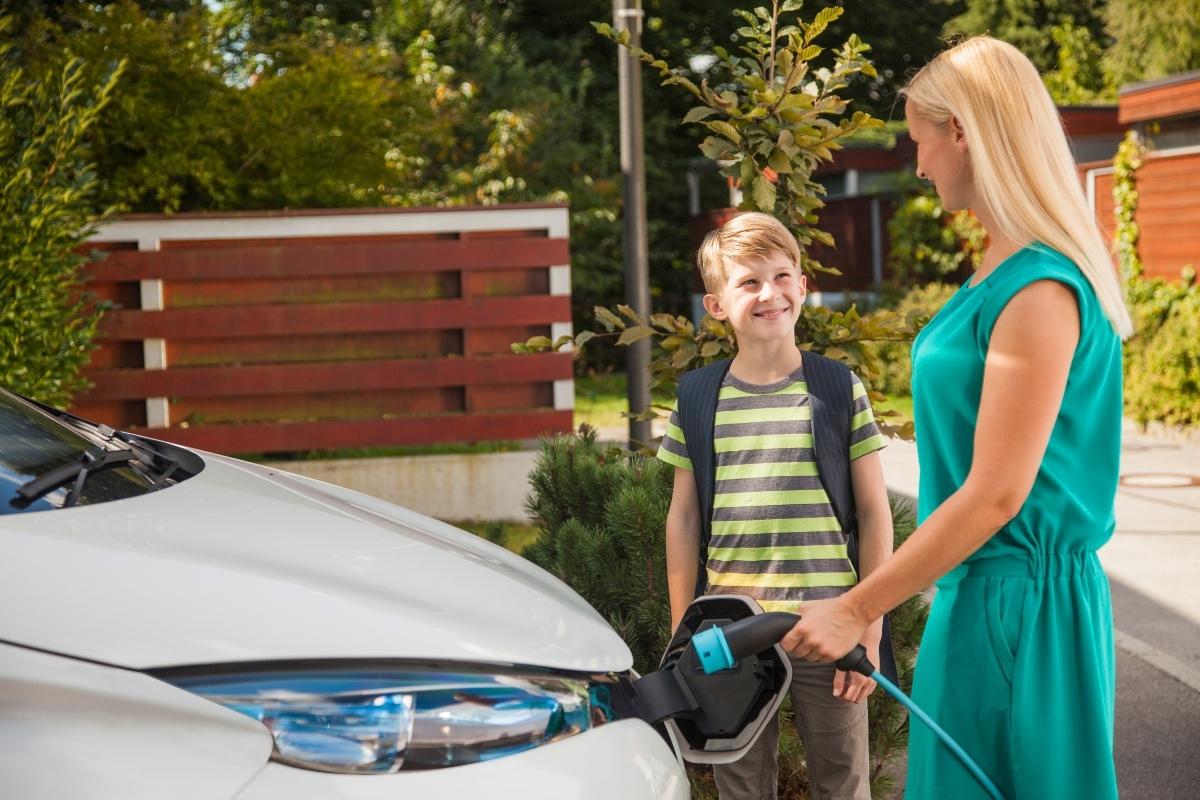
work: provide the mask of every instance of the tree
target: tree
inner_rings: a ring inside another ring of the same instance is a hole
[[[1057,45],[1051,33],[1055,25],[1069,23],[1085,30],[1092,40],[1107,43],[1103,15],[1106,0],[966,0],[966,11],[946,24],[946,33],[952,35],[970,35],[987,34],[1017,46],[1043,72],[1054,69],[1057,63]]]
[[[1105,14],[1107,29],[1115,41],[1107,54],[1107,64],[1118,85],[1157,78],[1171,74],[1200,68],[1200,0],[1109,0]]]
[[[87,363],[102,309],[83,293],[79,269],[86,260],[78,251],[105,213],[94,213],[98,184],[95,170],[86,158],[88,137],[113,93],[122,65],[114,64],[99,82],[90,82],[80,61],[70,58],[59,68],[34,74],[11,68],[0,84],[0,284],[0,365],[7,388],[51,404],[64,405],[87,384],[80,372]],[[0,43],[0,61],[11,64],[12,43]],[[0,17],[0,34],[6,34],[13,21]]]

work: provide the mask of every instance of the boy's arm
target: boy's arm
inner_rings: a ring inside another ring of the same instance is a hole
[[[858,515],[859,533],[859,581],[863,580],[883,565],[893,552],[893,531],[892,520],[879,452],[874,450],[851,461],[851,481]],[[865,700],[874,690],[876,682],[857,673],[848,673],[835,671],[834,695],[855,703]],[[882,617],[871,622],[862,636],[862,642],[872,663],[878,666],[880,662],[880,645],[882,634]]]
[[[851,461],[851,478],[859,526],[859,581],[863,580],[877,570],[893,553],[893,529],[891,511],[879,451],[874,451]],[[872,637],[877,645],[882,632],[882,617],[873,621],[867,631],[867,636]]]
[[[699,501],[693,472],[676,466],[671,501],[666,520],[665,539],[667,577],[671,611],[671,631],[676,630],[687,608],[694,598],[699,566],[699,552],[701,529]]]

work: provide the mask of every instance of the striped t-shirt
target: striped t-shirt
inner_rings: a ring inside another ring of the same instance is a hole
[[[789,377],[771,385],[748,384],[727,373],[720,391],[714,421],[715,489],[707,568],[708,594],[742,594],[755,598],[765,611],[793,611],[801,601],[834,597],[844,592],[858,580],[848,558],[847,541],[819,479],[813,446],[810,398],[800,368]],[[877,427],[865,389],[858,377],[852,375],[853,401],[849,458],[853,460],[884,447],[886,442]],[[677,409],[673,411],[658,452],[658,458],[677,467],[693,470]]]

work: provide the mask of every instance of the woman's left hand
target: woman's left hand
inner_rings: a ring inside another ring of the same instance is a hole
[[[862,640],[870,620],[861,620],[843,597],[804,603],[797,612],[801,619],[782,639],[781,644],[785,650],[804,660],[820,662],[833,662],[850,652]]]

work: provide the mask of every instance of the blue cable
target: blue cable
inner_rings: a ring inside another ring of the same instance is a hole
[[[985,789],[994,800],[1004,800],[1003,795],[992,781],[956,741],[897,687],[879,672],[877,670],[870,676],[892,696],[929,727],[958,758]]]

